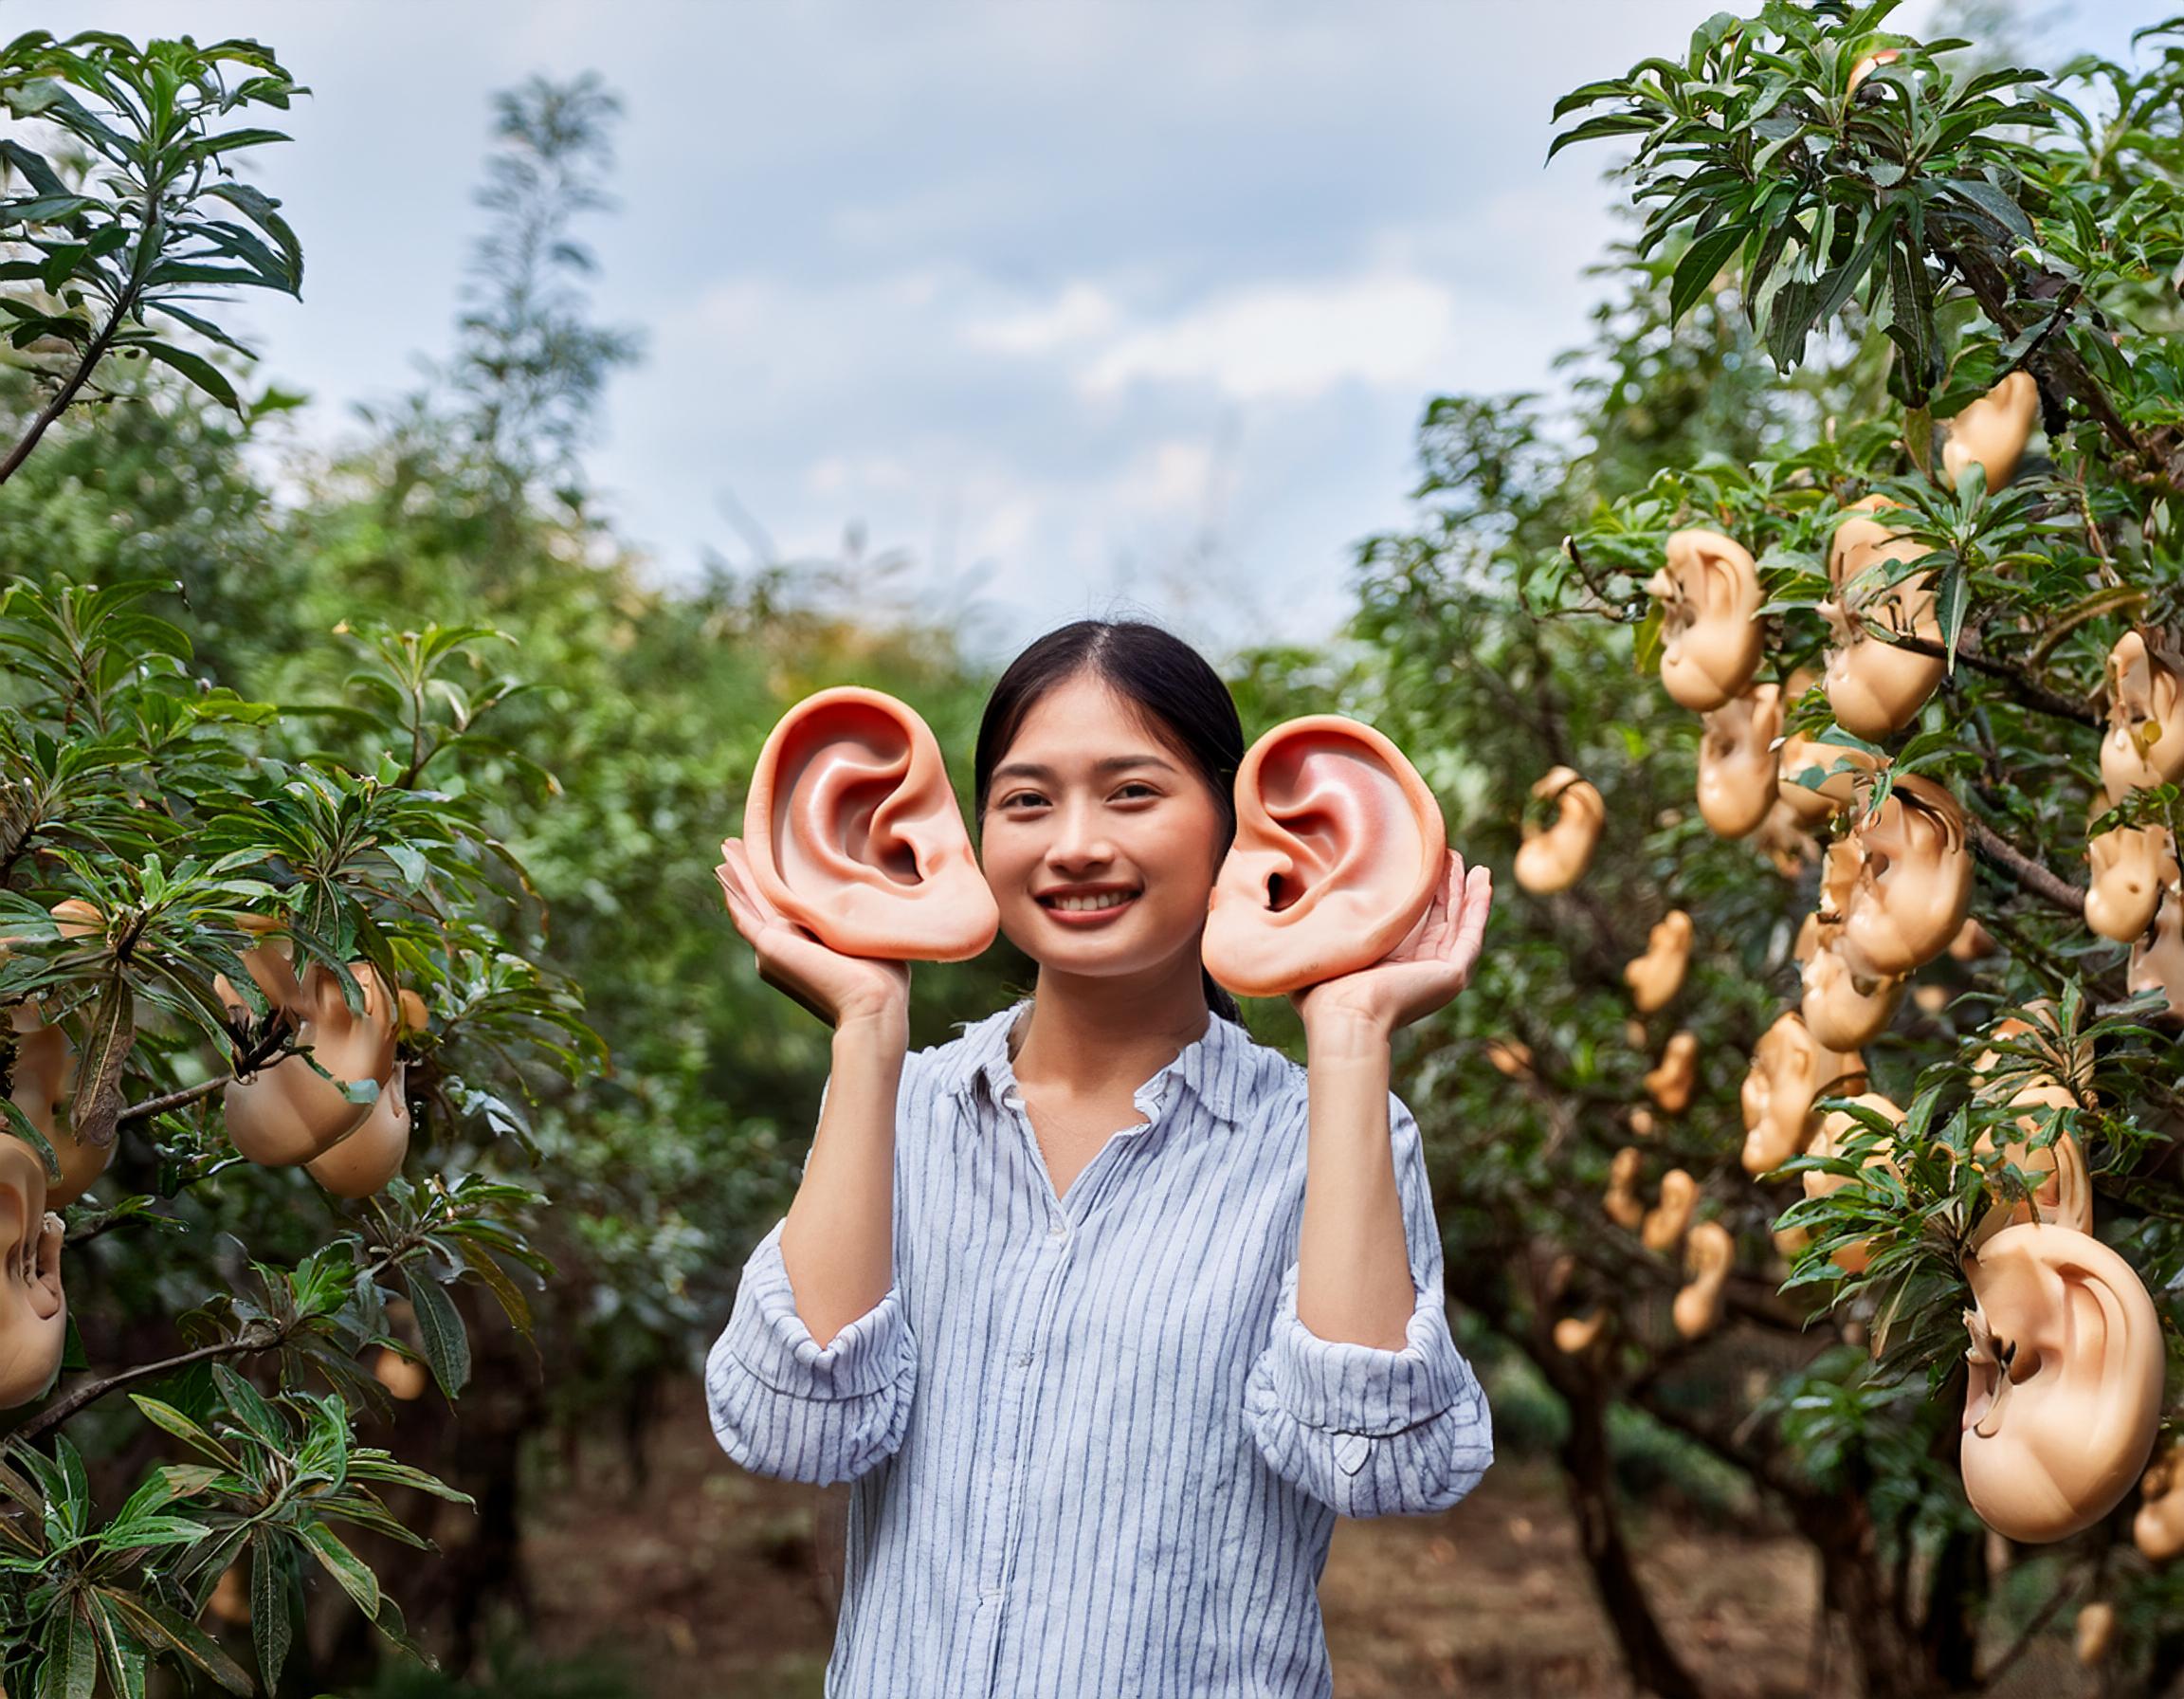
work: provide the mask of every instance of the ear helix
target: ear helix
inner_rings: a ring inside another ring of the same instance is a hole
[[[1285,722],[1262,736],[1245,755],[1234,782],[1238,830],[1213,886],[1202,947],[1203,965],[1218,983],[1240,996],[1278,996],[1369,966],[1397,946],[1423,920],[1447,872],[1446,832],[1438,803],[1408,759],[1375,728],[1339,716],[1319,715]]]
[[[773,906],[838,953],[876,959],[953,961],[976,956],[991,944],[1000,924],[997,907],[977,866],[937,740],[924,721],[904,703],[875,689],[843,685],[810,695],[784,714],[766,740],[751,781],[743,819],[743,841],[754,881]]]

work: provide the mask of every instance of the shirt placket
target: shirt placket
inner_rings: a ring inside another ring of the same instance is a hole
[[[1055,1196],[1049,1179],[1040,1181],[1049,1219],[1032,1252],[1044,1266],[1041,1276],[1017,1284],[1026,1300],[1015,1311],[1006,1337],[1000,1398],[1000,1432],[1010,1436],[995,1463],[992,1489],[1005,1495],[998,1548],[980,1554],[976,1619],[981,1627],[985,1681],[981,1690],[992,1699],[999,1694],[1001,1637],[1022,1522],[1025,1489],[1034,1434],[1030,1415],[1032,1371],[1043,1341],[1050,1334],[1054,1312],[1087,1214],[1123,1133],[1147,1134],[1156,1123],[1166,1083],[1161,1079],[1139,1090],[1134,1101],[1148,1124],[1109,1138],[1070,1188],[1070,1198],[1081,1199],[1073,1222],[1068,1203]],[[1010,1118],[1041,1177],[1046,1172],[1020,1093],[1010,1078],[1001,1089],[1002,1112]]]

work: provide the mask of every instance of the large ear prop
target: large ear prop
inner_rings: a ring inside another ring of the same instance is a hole
[[[1215,981],[1240,996],[1276,996],[1369,966],[1395,948],[1425,916],[1447,870],[1445,826],[1434,795],[1400,751],[1376,730],[1353,720],[1324,714],[1289,721],[1265,733],[1247,750],[1234,781],[1237,832],[1214,884],[1202,945],[1203,963]]]
[[[1596,788],[1567,766],[1556,766],[1534,784],[1530,793],[1535,799],[1555,801],[1556,819],[1543,830],[1528,819],[1513,868],[1520,886],[1534,894],[1550,894],[1567,888],[1585,873],[1605,824],[1605,803]]]
[[[1906,974],[1941,954],[1957,934],[1969,911],[1974,884],[1974,861],[1968,848],[1966,816],[1953,795],[1929,778],[1910,775],[1897,778],[1880,809],[1855,825],[1847,841],[1853,847],[1855,875],[1841,902],[1843,927],[1837,948],[1846,959],[1864,972],[1876,977]]]
[[[2102,1520],[2125,1495],[2145,1467],[2158,1430],[2165,1356],[2157,1314],[2137,1273],[2115,1251],[2086,1234],[2055,1225],[2033,1223],[2006,1228],[1985,1243],[1966,1266],[1976,1307],[1966,1313],[1971,1370],[1962,1421],[1961,1466],[1971,1507],[1992,1529],[2023,1543],[2063,1540]]]
[[[60,1271],[62,1226],[58,1216],[48,1214],[44,1166],[26,1144],[14,1139],[0,1139],[0,1408],[14,1408],[41,1395],[60,1366],[66,1332],[65,1305]]]
[[[998,908],[976,864],[937,740],[923,720],[904,703],[877,690],[845,685],[819,692],[793,706],[769,734],[751,781],[744,816],[743,840],[754,877],[768,902],[835,952],[865,958],[950,961],[974,958],[992,943],[999,925]]]

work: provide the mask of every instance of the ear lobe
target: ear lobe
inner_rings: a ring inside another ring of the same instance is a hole
[[[976,864],[937,740],[923,720],[904,703],[877,690],[845,685],[819,692],[793,706],[771,732],[753,776],[745,810],[742,836],[754,877],[768,902],[838,953],[877,959],[951,961],[976,956],[992,942],[999,924],[998,909]]]
[[[2035,1223],[2008,1227],[1984,1244],[1966,1267],[1976,1306],[1965,1316],[1972,1342],[1961,1452],[1965,1487],[1973,1508],[1992,1528],[2023,1543],[2047,1543],[2066,1538],[2106,1517],[2138,1478],[2158,1433],[2165,1358],[2158,1318],[2137,1272],[2111,1248],[2083,1233],[2056,1225]]]
[[[46,1186],[43,1165],[27,1145],[13,1139],[0,1139],[0,1410],[19,1406],[41,1395],[59,1368],[66,1336],[66,1318],[60,1266],[62,1229],[59,1217],[46,1212]]]
[[[1374,728],[1338,715],[1295,719],[1267,731],[1247,753],[1235,777],[1237,834],[1215,881],[1202,947],[1203,963],[1217,982],[1240,996],[1276,996],[1367,967],[1394,949],[1427,914],[1447,868],[1445,828],[1437,801],[1403,754]]]

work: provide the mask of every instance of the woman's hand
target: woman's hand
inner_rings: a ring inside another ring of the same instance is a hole
[[[1316,1032],[1329,1036],[1367,1034],[1385,1041],[1396,1029],[1441,1009],[1469,983],[1481,949],[1491,903],[1491,873],[1484,866],[1466,870],[1462,856],[1450,850],[1445,876],[1418,927],[1384,958],[1367,967],[1293,993],[1291,998],[1305,1025],[1308,1046]]]
[[[715,868],[733,923],[754,948],[760,977],[838,1030],[849,1023],[865,1020],[906,1027],[909,979],[908,963],[847,956],[832,951],[782,914],[759,890],[741,840],[731,837],[722,843],[723,862]]]

